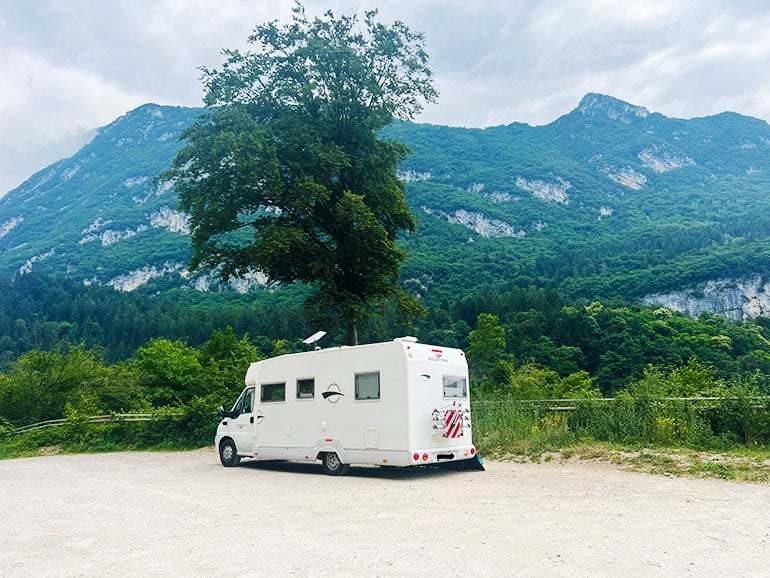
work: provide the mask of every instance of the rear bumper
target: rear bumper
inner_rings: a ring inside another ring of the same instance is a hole
[[[449,447],[413,449],[408,453],[408,465],[422,465],[448,462],[471,459],[476,457],[476,447],[472,445],[464,445]]]

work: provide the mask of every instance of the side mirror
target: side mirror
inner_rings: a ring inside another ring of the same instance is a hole
[[[226,417],[226,413],[223,407],[223,406],[220,405],[217,411],[220,419],[224,419]]]

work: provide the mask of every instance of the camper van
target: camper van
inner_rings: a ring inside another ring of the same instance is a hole
[[[320,460],[324,471],[331,475],[345,474],[351,464],[405,467],[476,459],[476,449],[472,442],[468,371],[465,355],[461,350],[418,343],[416,339],[408,337],[388,342],[346,347],[337,347],[280,356],[250,364],[245,379],[245,388],[230,411],[219,410],[221,418],[214,443],[224,467],[234,467],[244,458],[314,462]]]

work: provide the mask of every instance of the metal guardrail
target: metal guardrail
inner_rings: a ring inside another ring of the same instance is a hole
[[[184,413],[170,413],[158,414],[136,413],[115,413],[88,417],[83,420],[87,423],[130,422],[141,422],[172,418],[182,417]],[[71,420],[65,419],[56,419],[38,422],[10,430],[5,432],[5,436],[11,436],[36,430],[62,426],[72,422]]]

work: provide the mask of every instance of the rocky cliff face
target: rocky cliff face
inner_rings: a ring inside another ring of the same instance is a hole
[[[770,282],[764,282],[760,275],[751,278],[710,280],[696,288],[647,295],[642,300],[645,305],[660,305],[696,317],[705,311],[720,314],[734,321],[742,321],[760,316],[770,316]]]

